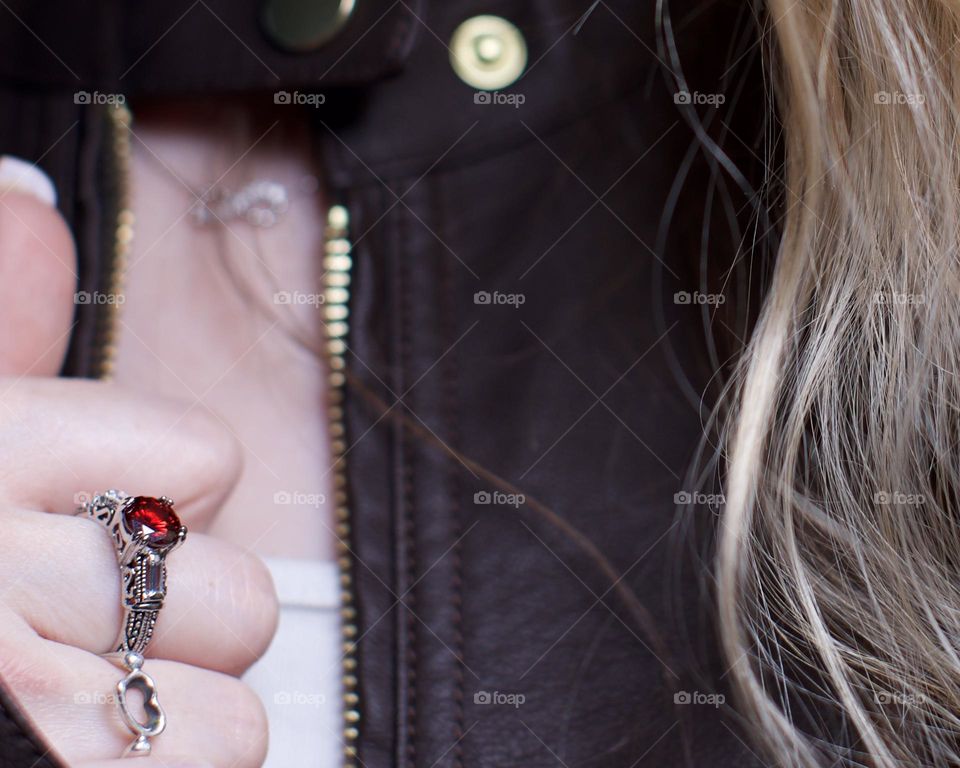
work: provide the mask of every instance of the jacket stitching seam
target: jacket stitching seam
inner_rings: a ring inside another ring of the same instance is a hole
[[[406,612],[405,620],[406,652],[403,661],[407,668],[406,711],[406,723],[407,727],[405,751],[405,759],[408,765],[416,766],[416,704],[417,682],[417,657],[415,643],[414,611],[416,603],[415,589],[402,597]],[[412,450],[410,434],[406,427],[401,427],[402,432],[403,500],[403,526],[406,585],[414,583],[415,573],[413,522],[413,506],[415,502],[413,470],[411,455]],[[411,310],[410,261],[401,254],[400,263],[401,338],[400,361],[400,377],[403,383],[401,393],[406,388],[410,375],[410,335]],[[400,216],[400,228],[405,228],[406,217]],[[399,243],[407,242],[406,237],[401,237]],[[413,396],[407,393],[404,400]],[[408,407],[405,401],[403,407]]]
[[[450,505],[453,540],[451,586],[451,601],[453,608],[453,643],[456,662],[454,680],[455,685],[454,696],[454,735],[453,768],[462,768],[463,763],[464,703],[464,644],[462,606],[462,559],[461,544],[462,526],[460,521],[462,481],[458,468],[448,461],[448,474],[451,499]],[[452,445],[456,448],[460,444],[458,385],[457,369],[452,355],[447,355],[444,362],[444,408],[448,431]],[[455,342],[456,328],[453,295],[454,279],[450,260],[443,260],[442,281],[444,336],[448,344]]]

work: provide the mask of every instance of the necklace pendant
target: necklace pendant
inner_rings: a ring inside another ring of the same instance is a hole
[[[191,211],[191,216],[195,224],[201,226],[216,223],[226,224],[233,221],[241,220],[255,227],[266,228],[275,225],[288,209],[289,199],[286,187],[278,182],[262,180],[249,183],[236,192],[216,186],[210,188],[200,196]]]

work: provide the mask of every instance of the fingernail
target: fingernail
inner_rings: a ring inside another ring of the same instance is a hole
[[[3,154],[0,158],[0,194],[7,191],[16,191],[31,195],[52,207],[56,205],[57,196],[55,188],[51,180],[40,168],[33,164],[17,157]]]

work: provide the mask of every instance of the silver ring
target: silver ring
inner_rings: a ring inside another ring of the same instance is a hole
[[[117,640],[104,656],[121,665],[128,673],[117,685],[118,702],[122,719],[136,739],[124,751],[123,756],[149,755],[151,747],[149,739],[158,735],[165,729],[166,717],[160,705],[154,680],[143,671],[144,653],[153,635],[154,628],[166,595],[166,556],[184,542],[187,532],[173,508],[173,501],[166,497],[130,496],[117,489],[95,495],[77,509],[76,514],[86,516],[100,523],[113,538],[120,568],[123,612],[123,618]],[[131,688],[142,694],[145,719],[138,719],[128,707],[127,692]]]

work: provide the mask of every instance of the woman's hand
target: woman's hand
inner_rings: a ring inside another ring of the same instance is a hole
[[[230,432],[200,405],[139,396],[107,383],[55,378],[68,338],[73,306],[72,243],[55,209],[28,195],[0,192],[0,313],[6,326],[0,351],[0,467],[0,680],[53,748],[72,766],[121,765],[116,759],[133,738],[119,717],[114,688],[126,672],[98,655],[110,650],[121,626],[120,572],[109,534],[94,521],[73,516],[78,495],[117,488],[136,495],[170,496],[190,533],[184,546],[168,556],[168,594],[147,654],[145,671],[155,679],[168,728],[152,741],[154,758],[138,759],[136,766],[261,766],[267,747],[266,717],[257,696],[236,678],[267,649],[277,621],[277,603],[269,573],[256,556],[203,534],[235,484],[242,455]]]

